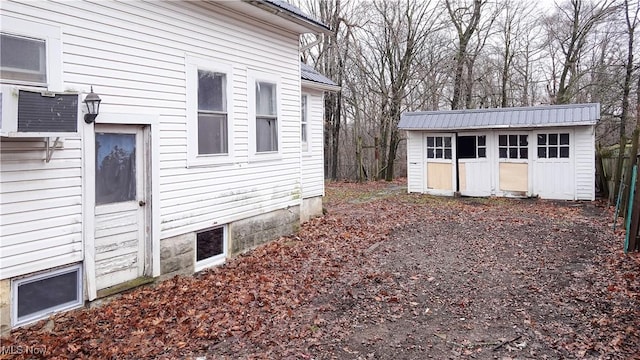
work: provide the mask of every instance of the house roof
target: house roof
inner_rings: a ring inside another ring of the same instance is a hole
[[[588,104],[553,105],[546,106],[480,109],[442,111],[408,112],[402,113],[398,128],[405,130],[457,130],[487,128],[520,128],[543,127],[555,127],[585,125],[594,125],[600,118],[600,103],[590,103]]]
[[[339,91],[340,87],[334,82],[330,79],[323,75],[312,67],[302,62],[300,63],[301,71],[301,77],[303,84],[312,87],[318,88],[322,90],[335,91]]]
[[[281,17],[307,28],[311,28],[315,31],[327,34],[331,34],[331,29],[325,24],[311,16],[305,13],[297,7],[282,0],[242,0],[245,2],[267,11],[271,12],[277,16]]]

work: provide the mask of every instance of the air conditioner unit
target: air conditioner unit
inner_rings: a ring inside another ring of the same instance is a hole
[[[34,89],[3,85],[0,94],[0,136],[7,137],[71,137],[79,135],[79,120],[81,116],[80,93],[59,93],[40,91]]]

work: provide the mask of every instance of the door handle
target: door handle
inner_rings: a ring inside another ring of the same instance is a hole
[[[140,200],[139,202],[139,206],[142,207],[146,205],[146,202],[144,200]]]

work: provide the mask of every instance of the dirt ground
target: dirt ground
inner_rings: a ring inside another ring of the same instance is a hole
[[[177,277],[126,294],[102,306],[65,313],[16,331],[3,341],[4,348],[42,346],[47,358],[283,359],[640,359],[640,257],[636,254],[622,255],[622,232],[611,230],[612,210],[598,202],[558,202],[539,200],[447,198],[407,194],[403,182],[366,184],[335,183],[328,186],[325,206],[327,215],[304,224],[299,232],[265,245],[230,261],[225,265],[190,276]]]
[[[363,271],[343,282],[340,290],[334,289],[334,294],[318,301],[327,307],[325,318],[331,333],[348,332],[340,341],[320,345],[312,352],[320,358],[357,359],[445,359],[449,358],[502,359],[618,358],[623,359],[640,358],[638,343],[638,288],[632,299],[622,295],[618,300],[603,281],[601,265],[617,238],[601,219],[609,213],[593,204],[528,200],[457,199],[447,201],[424,213],[422,220],[395,229],[386,241],[374,244],[368,251],[369,257],[362,265]],[[620,332],[609,332],[605,327],[613,316],[622,322]],[[616,299],[622,307],[614,310]]]

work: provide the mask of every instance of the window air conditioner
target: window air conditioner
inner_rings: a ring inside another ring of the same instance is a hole
[[[0,94],[0,136],[7,137],[71,137],[79,135],[79,120],[81,116],[80,97],[79,93],[57,93],[3,85]]]

